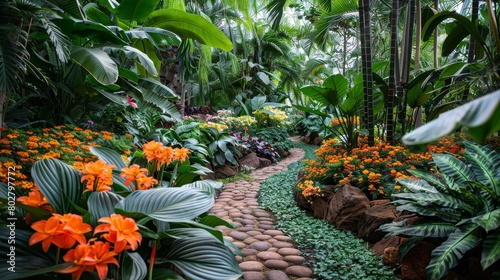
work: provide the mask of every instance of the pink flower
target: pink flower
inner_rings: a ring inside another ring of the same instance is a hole
[[[127,96],[127,101],[128,105],[129,105],[135,108],[139,108],[138,107],[136,103],[133,98],[127,95],[126,98]]]

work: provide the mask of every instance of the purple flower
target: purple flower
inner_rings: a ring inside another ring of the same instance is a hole
[[[93,121],[89,119],[88,121],[87,119],[87,123],[91,124],[89,125],[94,125],[95,123]]]

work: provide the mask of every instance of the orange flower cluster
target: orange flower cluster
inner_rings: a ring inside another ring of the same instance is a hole
[[[86,181],[86,191],[97,191],[99,192],[104,191],[108,191],[112,188],[109,187],[113,184],[113,177],[112,170],[117,166],[108,164],[102,160],[97,160],[99,161],[87,163],[83,171],[85,175],[81,177],[81,182]]]
[[[366,139],[360,139],[358,147],[349,152],[340,144],[338,140],[332,139],[326,140],[321,147],[316,150],[316,160],[305,160],[305,180],[317,181],[323,184],[341,185],[350,184],[359,188],[369,194],[372,198],[387,197],[393,192],[397,192],[401,191],[401,186],[396,187],[396,178],[405,178],[410,176],[409,169],[417,169],[430,170],[432,158],[431,153],[448,152],[463,152],[463,147],[458,144],[450,137],[442,139],[439,143],[428,146],[428,151],[423,153],[411,153],[402,146],[392,146],[382,141],[378,141],[375,146],[371,147],[366,144]]]
[[[143,150],[147,160],[152,163],[156,166],[156,170],[160,170],[164,164],[169,164],[174,161],[179,160],[180,162],[184,162],[187,159],[190,152],[187,148],[175,148],[164,146],[162,142],[151,141],[143,145]]]
[[[97,241],[96,237],[86,240],[85,234],[92,231],[92,226],[83,222],[82,216],[74,214],[54,214],[49,219],[37,221],[31,226],[35,231],[28,241],[30,246],[42,242],[42,248],[46,253],[49,249],[50,245],[53,244],[60,249],[69,249],[63,257],[66,262],[71,262],[72,265],[56,272],[67,274],[72,274],[72,279],[76,280],[80,278],[83,272],[92,272],[96,269],[100,280],[106,279],[108,272],[108,264],[114,264],[120,266],[116,257],[121,252],[125,250],[136,250],[142,241],[142,237],[140,233],[137,225],[133,219],[116,214],[99,219],[103,224],[98,225],[94,230],[93,236],[99,235],[107,241]]]
[[[35,186],[29,178],[30,171],[33,164],[38,160],[46,158],[57,158],[72,165],[79,170],[83,170],[86,163],[91,162],[97,158],[89,152],[89,148],[96,145],[105,139],[114,139],[112,133],[104,131],[98,132],[71,126],[56,126],[52,128],[34,129],[29,131],[12,129],[2,129],[2,138],[0,138],[0,158],[7,158],[7,160],[0,161],[0,182],[7,182],[8,166],[15,166],[14,178],[16,179],[16,186],[25,189],[29,189]],[[132,135],[127,135],[119,139],[126,144],[121,146],[132,148]],[[119,152],[126,154],[130,154],[129,150],[126,149]]]
[[[313,181],[309,180],[305,180],[302,182],[297,184],[297,186],[301,191],[302,195],[308,200],[308,202],[312,204],[313,202],[314,197],[318,196],[323,195],[320,187],[315,185]]]
[[[145,168],[140,168],[140,165],[134,164],[129,167],[122,168],[122,172],[120,175],[121,178],[125,178],[125,183],[128,187],[133,181],[134,185],[133,190],[137,189],[139,190],[143,190],[151,188],[154,185],[158,184],[158,181],[152,177],[148,177],[148,170]]]

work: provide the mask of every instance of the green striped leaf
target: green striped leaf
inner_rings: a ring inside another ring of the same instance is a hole
[[[485,270],[500,259],[500,229],[496,229],[498,230],[493,231],[488,234],[486,238],[483,242],[483,248],[481,258],[481,264],[484,270]]]
[[[456,266],[458,262],[466,252],[475,247],[481,242],[478,226],[474,225],[462,229],[458,229],[449,236],[448,239],[439,246],[433,250],[430,262],[426,269],[427,279],[436,280],[440,279],[447,274],[450,269]]]
[[[496,195],[500,196],[500,155],[496,151],[485,146],[481,146],[473,142],[465,141],[466,150],[465,157],[467,161],[470,165],[472,169],[476,176],[477,181],[490,188],[496,193]]]
[[[463,162],[452,155],[448,154],[433,154],[432,157],[434,162],[439,168],[441,172],[443,172],[450,177],[453,178],[454,182],[463,186],[469,181],[475,180],[475,176],[472,170]]]
[[[214,202],[214,198],[201,190],[190,188],[158,188],[156,189],[137,191],[133,192],[118,203],[115,210],[128,216],[136,218],[141,218],[145,216],[165,222],[184,221],[192,219],[209,210]]]
[[[487,232],[498,229],[500,226],[500,208],[497,208],[496,210],[489,212],[479,216],[477,216],[471,219],[472,222],[480,226],[486,230],[486,232]]]
[[[218,280],[221,279],[238,279],[242,273],[234,256],[228,248],[223,244],[210,238],[183,238],[174,241],[168,251],[164,258],[173,264],[189,278],[194,279]]]
[[[116,213],[114,209],[117,203],[124,198],[112,192],[92,192],[89,197],[87,201],[88,209],[91,216],[91,221],[93,225],[97,225],[97,220],[103,217],[109,217],[112,213]]]
[[[423,180],[416,180],[408,178],[402,178],[404,179],[400,179],[396,180],[403,185],[407,188],[412,192],[416,193],[421,192],[427,192],[438,193],[438,192],[435,187],[431,186],[427,181]]]
[[[54,207],[54,212],[62,214],[75,212],[75,210],[71,203],[71,201],[75,203],[79,201],[83,190],[82,183],[81,185],[79,171],[65,163],[57,159],[43,159],[35,163],[32,168],[31,173],[34,181],[43,195],[47,198],[48,202]]]

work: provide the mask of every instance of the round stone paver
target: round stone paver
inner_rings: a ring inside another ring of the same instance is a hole
[[[301,252],[295,246],[293,239],[274,227],[275,220],[272,213],[260,208],[257,198],[261,184],[269,177],[286,169],[289,164],[301,160],[305,152],[299,149],[291,149],[289,156],[276,164],[254,170],[250,175],[255,180],[251,182],[242,179],[225,184],[209,213],[217,216],[231,224],[235,227],[231,228],[223,226],[216,227],[223,235],[226,240],[230,241],[241,250],[242,256],[235,256],[243,273],[242,280],[285,280],[312,279],[313,273],[311,269],[304,265],[305,258],[300,256]]]

